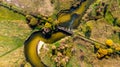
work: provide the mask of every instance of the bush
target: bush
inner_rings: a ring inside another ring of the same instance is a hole
[[[107,39],[105,43],[106,43],[106,45],[111,47],[113,45],[113,41],[111,39]]]

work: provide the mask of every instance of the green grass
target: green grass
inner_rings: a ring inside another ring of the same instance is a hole
[[[25,17],[17,13],[13,12],[13,11],[8,9],[1,6],[0,7],[0,20],[25,20]]]
[[[21,39],[17,37],[9,38],[11,37],[1,36],[0,37],[0,45],[2,48],[0,50],[3,50],[3,52],[0,52],[0,57],[4,56],[4,55],[8,54],[18,48],[22,46],[24,41]]]
[[[24,42],[27,38],[29,35],[31,30],[30,29],[26,24],[25,19],[25,17],[8,9],[1,6],[0,7],[0,30],[1,28],[0,37],[0,49],[1,47],[0,52],[0,57],[1,57],[8,54],[13,51],[20,47],[24,44]]]
[[[23,25],[26,23],[18,22],[19,23],[15,22],[5,21],[0,21],[0,30],[1,28],[0,37],[0,49],[1,47],[0,52],[0,57],[4,56],[4,55],[8,54],[18,48],[22,46],[23,44],[24,46],[24,41],[26,40],[29,35],[31,30],[30,30],[28,26],[28,28],[24,26],[26,25]]]
[[[113,41],[115,43],[120,43],[119,34],[117,33],[115,34],[114,34],[110,37]]]

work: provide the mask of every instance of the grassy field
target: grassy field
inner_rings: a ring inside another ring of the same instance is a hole
[[[0,20],[25,20],[25,17],[19,14],[15,13],[14,12],[7,9],[3,7],[0,7]]]
[[[16,13],[14,13],[14,12],[7,9],[3,7],[0,7],[0,30],[1,28],[0,35],[0,57],[1,57],[18,48],[23,45],[25,40],[28,36],[28,35],[30,32],[31,31],[29,27],[28,26],[25,21],[25,17]]]

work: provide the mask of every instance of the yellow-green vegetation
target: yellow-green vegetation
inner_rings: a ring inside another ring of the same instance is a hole
[[[105,15],[105,19],[109,22],[107,23],[113,24],[114,20],[114,18],[111,13],[110,11],[107,11]]]
[[[0,47],[2,47],[0,50],[3,52],[0,52],[0,57],[1,57],[8,54],[18,48],[22,46],[24,41],[25,40],[20,39],[22,38],[16,37],[12,37],[4,36],[0,36],[0,42],[1,40],[0,45]]]
[[[117,26],[119,26],[120,28],[120,19],[119,17],[116,21]]]
[[[15,12],[9,10],[6,8],[0,6],[0,20],[25,20],[25,17],[17,13],[13,13]]]
[[[32,19],[32,16],[30,15],[26,15],[26,17],[28,20]]]
[[[51,17],[48,17],[47,21],[51,22],[55,22],[54,21]]]
[[[1,48],[0,57],[5,55],[11,52],[12,51],[13,51],[18,48],[22,46],[24,42],[24,41],[26,38],[26,36],[27,38],[31,30],[30,29],[26,24],[24,21],[19,20],[15,21],[17,20],[13,20],[13,23],[12,21],[0,20],[0,30],[1,28],[0,37],[0,47],[3,47]]]
[[[37,25],[38,22],[36,18],[35,19],[34,17],[30,20],[29,25],[33,26]]]
[[[93,25],[94,21],[90,21],[85,24],[80,26],[82,34],[86,34],[84,35],[88,38],[90,38],[92,29],[94,26]]]
[[[46,22],[44,28],[50,28],[51,30],[52,25],[50,23]]]
[[[29,27],[27,26],[25,21],[26,21],[24,16],[22,15],[9,10],[10,9],[5,8],[1,6],[0,7],[0,30],[1,28],[0,37],[0,47],[3,47],[1,48],[0,57],[1,57],[7,54],[8,54],[18,48],[22,46],[24,42],[24,41],[30,32],[31,31]]]
[[[111,39],[107,39],[105,42],[105,46],[104,44],[105,47],[101,47],[100,44],[98,45],[99,44],[95,45],[95,48],[97,48],[97,50],[96,54],[99,59],[104,58],[108,58],[116,55],[120,55],[120,44],[115,44]]]
[[[71,6],[76,5],[77,1],[73,0],[63,0],[65,1],[59,0],[52,0],[50,1],[54,4],[55,8],[54,14],[57,14],[59,11],[69,9]],[[78,0],[78,2],[79,2],[79,1]]]

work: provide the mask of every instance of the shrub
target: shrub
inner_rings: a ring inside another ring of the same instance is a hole
[[[107,39],[105,43],[106,43],[106,45],[111,47],[113,45],[113,41],[111,39]]]

